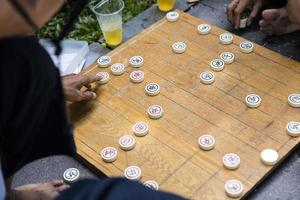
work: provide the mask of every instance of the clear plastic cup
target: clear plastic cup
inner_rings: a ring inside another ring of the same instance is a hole
[[[123,32],[122,27],[122,11],[124,8],[124,2],[121,0],[102,0],[94,6],[92,7],[92,11],[96,14],[99,24],[104,36],[106,42],[108,46],[112,46],[113,47],[119,45],[122,41],[123,38],[122,33]]]
[[[176,0],[157,0],[159,10],[164,11],[162,12],[166,12],[172,10],[174,8]]]

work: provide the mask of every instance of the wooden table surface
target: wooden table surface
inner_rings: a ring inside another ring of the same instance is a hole
[[[163,19],[108,54],[112,57],[113,63],[120,62],[126,65],[126,73],[119,77],[111,75],[112,79],[108,84],[97,88],[98,98],[94,101],[72,106],[71,117],[75,125],[75,137],[79,155],[93,166],[109,176],[118,176],[123,175],[123,170],[130,165],[138,165],[142,170],[143,177],[142,181],[153,179],[159,183],[162,190],[171,191],[189,198],[198,199],[227,199],[224,190],[224,184],[228,179],[236,178],[243,182],[246,194],[274,168],[263,165],[260,160],[260,151],[266,148],[273,148],[279,151],[281,161],[299,142],[299,138],[291,138],[286,133],[285,127],[288,122],[300,119],[300,111],[287,105],[287,98],[289,94],[300,90],[300,64],[284,57],[263,47],[256,45],[253,54],[242,54],[239,49],[239,44],[243,39],[235,35],[233,45],[220,45],[217,37],[224,31],[214,26],[210,35],[202,36],[196,32],[196,26],[204,21],[180,12],[181,16],[180,20],[174,23],[170,23]],[[209,62],[224,51],[230,51],[235,54],[236,60],[233,64],[227,65],[222,72],[216,72],[216,81],[211,86],[201,84],[198,77],[201,72],[209,70]],[[150,134],[141,138],[136,138],[137,144],[133,151],[125,152],[118,148],[118,139],[125,134],[132,134],[131,127],[136,121],[146,121],[150,127]],[[129,75],[134,69],[128,65],[129,58],[134,55],[143,55],[145,62],[141,69],[145,74],[144,83],[134,84],[129,81]],[[221,159],[223,155],[230,152],[236,152],[241,158],[241,167],[234,171],[226,170],[222,165]],[[211,133],[216,139],[216,146],[214,150],[208,152],[200,150],[197,143],[197,138],[205,133]],[[105,146],[115,146],[118,150],[118,158],[113,164],[108,164],[102,161],[99,153]],[[243,102],[244,97],[253,91],[262,97],[262,105],[257,109],[248,109]],[[147,115],[147,107],[152,104],[158,104],[162,106],[165,112],[163,117],[158,120],[151,120]],[[144,87],[148,82],[158,82],[161,87],[161,94],[155,97],[150,97],[145,94]],[[171,49],[171,45],[177,41],[184,41],[187,45],[187,51],[183,54],[174,54]],[[109,69],[102,70],[96,66],[92,66],[85,71],[86,74],[94,74],[100,71],[109,71]]]

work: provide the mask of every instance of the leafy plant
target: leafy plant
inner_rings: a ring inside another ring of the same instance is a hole
[[[89,7],[90,6],[86,6],[83,11],[78,18],[78,19],[74,26],[74,30],[70,32],[67,38],[70,38],[78,40],[84,40],[90,43],[97,41],[102,35],[102,33],[98,24],[96,17]],[[42,28],[36,32],[37,37],[42,38],[54,38],[58,37],[68,17],[74,1],[68,1],[64,8]],[[143,11],[157,1],[155,0],[124,0],[125,6],[123,13],[123,21],[126,22]],[[93,0],[89,3],[94,4],[100,1]]]

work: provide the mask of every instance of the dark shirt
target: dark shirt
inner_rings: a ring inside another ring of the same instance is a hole
[[[105,178],[101,180],[82,180],[77,183],[73,184],[71,188],[63,192],[56,200],[184,200],[183,198],[176,195],[160,191],[158,192],[148,188],[137,182],[132,181],[121,178]]]
[[[1,88],[0,103],[0,151],[2,158],[2,166],[5,179],[9,177],[20,168],[29,162],[42,157],[58,154],[74,155],[75,147],[71,127],[68,123],[66,116],[66,111],[64,98],[58,69],[54,65],[51,59],[47,53],[40,45],[36,39],[32,37],[13,37],[0,40],[0,84]]]

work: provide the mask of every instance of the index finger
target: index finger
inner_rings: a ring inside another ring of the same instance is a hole
[[[100,77],[96,75],[92,75],[88,76],[82,76],[79,81],[78,83],[79,87],[86,86],[90,85],[91,83],[96,82],[102,79],[100,78],[102,77]]]
[[[89,83],[97,82],[97,81],[101,80],[101,77],[96,75],[90,75],[92,76],[88,76],[89,80]]]
[[[240,18],[241,14],[245,9],[247,6],[249,2],[248,0],[243,0],[242,2],[241,0],[235,9],[234,12],[234,23],[235,29],[239,29],[240,23]]]

